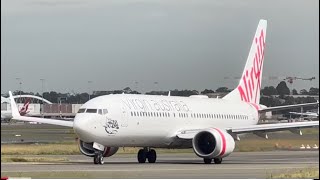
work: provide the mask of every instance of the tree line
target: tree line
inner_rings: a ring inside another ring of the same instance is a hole
[[[319,95],[319,88],[311,87],[309,90],[303,89],[299,92],[293,88],[292,92],[287,86],[285,81],[281,81],[276,87],[271,86],[267,86],[261,89],[261,96],[260,103],[269,107],[281,105],[294,104],[302,103],[315,102],[315,98],[311,97],[301,97],[295,98],[287,95],[291,94],[296,95]],[[90,99],[103,95],[114,94],[123,94],[121,93],[130,94],[141,94],[140,92],[133,90],[129,87],[127,87],[122,90],[100,91],[94,91],[90,94],[86,92],[80,93],[61,93],[53,91],[43,93],[43,98],[48,100],[54,103],[63,103],[82,104],[86,102]],[[210,89],[206,89],[202,91],[192,90],[180,90],[176,89],[170,91],[170,96],[183,96],[187,97],[193,95],[200,95],[198,94],[209,95],[215,93],[222,94],[222,96],[232,91],[233,90],[226,87],[220,87],[215,90]],[[150,91],[144,94],[151,95],[168,95],[169,91]],[[38,93],[18,91],[13,92],[14,95],[25,94],[33,95],[37,96],[42,97],[42,94]]]

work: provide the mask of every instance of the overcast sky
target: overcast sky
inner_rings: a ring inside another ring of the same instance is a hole
[[[45,79],[45,91],[52,90],[63,92],[80,92],[96,90],[107,90],[122,89],[128,86],[139,91],[145,92],[150,90],[191,89],[202,90],[206,88],[213,89],[223,86],[234,88],[238,81],[231,78],[241,76],[259,19],[268,19],[265,59],[262,86],[271,85],[277,85],[281,79],[287,76],[316,77],[315,81],[295,81],[293,87],[299,89],[319,86],[319,0],[176,0],[1,0],[1,92],[19,89],[19,82],[15,78],[21,78],[23,91],[41,92],[41,78]],[[271,77],[277,76],[279,80],[267,80]]]

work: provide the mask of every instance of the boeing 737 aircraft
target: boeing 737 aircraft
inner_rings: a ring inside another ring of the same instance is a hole
[[[251,133],[268,138],[267,133],[276,131],[289,130],[294,133],[301,134],[300,128],[318,127],[320,122],[303,122],[268,124],[258,125],[259,114],[289,106],[264,108],[259,104],[262,72],[263,67],[267,24],[267,20],[260,20],[241,78],[237,88],[221,99],[212,99],[205,96],[178,97],[166,96],[124,94],[106,95],[94,98],[82,105],[75,117],[73,122],[51,119],[20,116],[11,92],[10,92],[13,120],[30,121],[72,127],[79,138],[79,148],[82,154],[93,157],[94,164],[104,164],[104,157],[109,157],[116,153],[119,147],[140,147],[137,157],[139,163],[155,163],[157,158],[156,151],[152,148],[193,148],[195,154],[204,160],[208,164],[212,162],[220,164],[224,158],[232,153],[235,147],[235,140],[240,140],[239,134]],[[315,105],[319,103],[309,103],[301,105],[291,105],[290,107]]]

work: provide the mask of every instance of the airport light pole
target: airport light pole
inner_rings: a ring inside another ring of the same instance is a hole
[[[159,82],[154,82],[155,87],[155,91],[159,91],[158,88],[158,86]]]
[[[136,92],[138,92],[138,86],[139,82],[137,81],[133,82],[135,83],[134,87]]]
[[[88,82],[89,86],[88,97],[90,101],[90,95],[91,85],[92,81],[90,80]]]
[[[44,101],[44,83],[45,79],[40,79],[40,80],[42,84],[42,104],[41,113],[43,117],[44,113],[42,112],[44,112],[43,107],[44,109],[44,103],[43,105]]]
[[[21,97],[22,85],[21,78],[19,77],[15,79],[19,82],[19,96],[20,96],[19,100],[21,101]]]

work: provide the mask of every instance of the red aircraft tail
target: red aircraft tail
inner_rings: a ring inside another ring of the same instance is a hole
[[[20,110],[19,111],[20,115],[22,116],[26,115],[29,111],[27,111],[28,109],[28,107],[30,103],[31,98],[27,98],[23,106],[23,108],[22,106]]]

